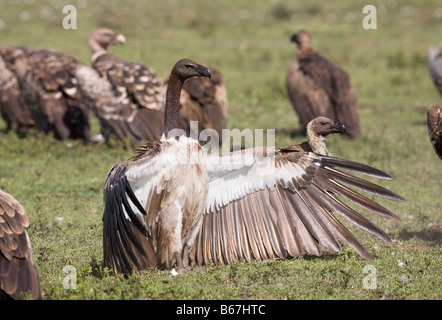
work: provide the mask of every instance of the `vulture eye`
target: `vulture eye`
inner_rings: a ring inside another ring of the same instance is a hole
[[[321,125],[325,125],[327,123],[323,121],[322,120]]]
[[[185,66],[186,70],[187,69],[191,68],[191,65],[187,64]]]

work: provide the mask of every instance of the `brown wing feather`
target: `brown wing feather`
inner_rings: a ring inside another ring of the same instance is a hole
[[[442,160],[442,109],[438,105],[434,104],[429,107],[427,114],[427,121],[428,131],[430,139],[431,144],[432,144],[435,151]]]
[[[320,255],[323,247],[336,252],[341,250],[340,240],[349,245],[363,258],[370,259],[370,255],[363,245],[337,218],[335,214],[341,215],[353,224],[384,241],[391,241],[386,233],[355,209],[350,208],[344,201],[339,199],[341,195],[347,202],[384,217],[399,220],[392,212],[356,191],[361,190],[394,201],[405,201],[402,197],[384,188],[348,173],[352,171],[388,180],[390,176],[376,169],[352,161],[316,155],[314,160],[320,162],[319,167],[304,158],[305,153],[292,146],[279,149],[275,161],[278,167],[284,168],[293,162],[303,169],[302,178],[293,179],[286,182],[280,181],[275,188],[268,188],[250,193],[223,206],[213,208],[204,215],[201,231],[191,256],[193,262],[200,265],[210,262],[217,264],[226,264],[236,261],[264,260],[275,257],[283,259],[288,256],[301,257],[306,253]]]
[[[303,55],[300,55],[299,64],[294,64],[289,67],[286,78],[289,96],[294,107],[301,119],[301,124],[305,130],[307,123],[311,120],[318,116],[325,116],[336,120],[345,124],[347,128],[346,136],[352,138],[358,138],[360,135],[360,130],[357,112],[357,100],[347,72],[335,64],[329,61],[316,52],[312,50]]]
[[[39,279],[34,260],[30,241],[26,229],[29,225],[29,221],[24,209],[15,198],[0,189],[0,291],[2,291],[8,296],[18,300],[22,293],[30,292],[33,299],[41,299],[41,292]]]
[[[98,92],[90,95],[95,102],[96,113],[100,120],[102,127],[102,131],[108,131],[107,136],[112,133],[122,140],[129,138],[132,144],[139,144],[145,141],[153,141],[159,139],[163,130],[164,122],[164,87],[160,81],[152,70],[140,64],[125,61],[108,53],[104,53],[93,61],[93,68],[99,73],[102,78],[110,82],[110,88],[106,87],[107,92],[101,94]],[[107,95],[102,98],[101,95]]]
[[[37,50],[30,53],[26,56],[27,65],[20,67],[17,73],[18,79],[26,101],[34,117],[38,129],[46,133],[53,132],[56,138],[60,139],[75,138],[88,139],[90,131],[88,107],[85,103],[77,80],[74,75],[74,70],[80,63],[68,55],[62,53],[46,50]]]
[[[22,95],[17,78],[13,70],[7,66],[13,64],[14,56],[12,55],[11,48],[2,48],[0,51],[0,98],[1,114],[7,125],[7,130],[10,130],[12,127],[29,129],[35,125],[35,123]]]
[[[196,77],[186,80],[183,86],[180,101],[182,107],[180,113],[180,119],[182,128],[190,135],[190,121],[198,121],[198,134],[205,129],[214,129],[218,134],[220,142],[222,142],[222,129],[227,128],[228,114],[228,105],[226,88],[221,73],[215,69],[211,68],[212,74],[211,78]]]

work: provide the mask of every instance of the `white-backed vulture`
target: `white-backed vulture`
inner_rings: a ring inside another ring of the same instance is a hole
[[[426,56],[426,62],[428,70],[433,81],[440,94],[442,95],[442,46],[437,47],[437,46],[431,45],[427,47]]]
[[[133,144],[138,144],[144,141],[154,141],[159,139],[163,131],[165,99],[165,94],[167,82],[159,79],[153,70],[141,64],[124,60],[106,51],[109,45],[125,44],[125,37],[109,29],[103,28],[94,31],[89,40],[89,46],[92,52],[92,66],[102,78],[107,80],[111,83],[112,91],[116,98],[113,108],[100,102],[101,97],[98,92],[95,96],[97,112],[106,133],[106,140],[111,132],[121,139],[129,138]],[[189,79],[184,86],[181,101],[182,107],[180,117],[181,127],[190,135],[190,121],[198,121],[198,135],[201,130],[211,128],[217,131],[221,140],[222,135],[221,130],[226,127],[227,117],[227,99],[225,87],[220,72],[214,72],[213,80],[207,79]],[[110,100],[106,96],[103,100]]]
[[[297,44],[297,62],[290,64],[286,73],[286,85],[289,98],[296,113],[297,113],[302,130],[306,131],[307,124],[313,119],[319,116],[325,116],[329,118],[334,119],[345,124],[347,128],[347,132],[342,136],[355,139],[360,137],[360,124],[359,124],[357,100],[355,93],[351,85],[349,76],[347,72],[335,64],[329,61],[313,49],[310,35],[306,30],[301,30],[291,36],[291,41]]]
[[[1,114],[6,123],[8,131],[14,127],[19,130],[23,128],[26,132],[36,124],[22,94],[15,72],[17,64],[26,63],[26,56],[34,49],[23,47],[4,47],[0,49],[0,102]]]
[[[210,77],[211,73],[209,69],[188,59],[182,59],[175,64],[169,76],[166,96],[164,134],[160,140],[149,143],[138,149],[134,161],[117,163],[110,171],[105,181],[104,196],[103,234],[104,264],[117,273],[130,273],[133,269],[137,270],[154,267],[159,264],[169,267],[176,261],[180,273],[188,267],[188,251],[192,246],[199,228],[206,199],[208,183],[203,150],[198,141],[185,136],[183,129],[180,136],[176,131],[179,127],[180,93],[185,80],[191,77],[200,76]]]
[[[15,77],[12,88],[2,97],[8,101],[3,105],[7,108],[1,112],[15,108],[15,110],[24,110],[22,114],[26,121],[18,121],[16,117],[11,123],[16,122],[18,126],[29,127],[35,127],[39,132],[52,133],[58,139],[88,139],[90,130],[89,121],[89,112],[74,74],[80,63],[70,55],[48,50],[39,50],[31,48],[10,46],[1,49],[1,57]],[[11,73],[6,72],[9,77]],[[8,124],[10,120],[6,120]]]
[[[110,171],[105,182],[104,195],[103,233],[105,265],[118,273],[128,274],[133,270],[149,269],[159,264],[170,266],[176,261],[179,271],[187,269],[189,263],[202,264],[212,261],[217,264],[226,264],[236,261],[262,260],[275,257],[284,258],[288,256],[297,257],[307,253],[321,255],[321,246],[337,252],[342,248],[338,239],[353,247],[360,256],[369,259],[370,255],[361,242],[336,218],[335,213],[341,215],[357,226],[384,241],[390,241],[388,235],[357,211],[346,204],[345,200],[380,216],[400,220],[392,212],[357,191],[361,190],[394,201],[405,201],[402,197],[382,187],[351,174],[355,172],[383,179],[392,179],[389,175],[377,169],[352,161],[319,154],[325,141],[321,136],[345,130],[342,124],[321,117],[311,128],[319,139],[310,139],[311,146],[307,143],[280,148],[270,147],[253,148],[220,154],[200,147],[197,141],[175,132],[172,136],[177,138],[162,139],[138,148],[132,161],[118,163]],[[165,137],[172,129],[179,128],[179,94],[184,78],[180,73],[196,75],[205,68],[185,59],[177,63],[171,73],[166,100]],[[199,75],[206,76],[209,72],[205,71]]]
[[[440,107],[436,104],[431,104],[427,111],[427,124],[430,141],[437,155],[442,159],[442,111]]]
[[[17,69],[16,73],[23,95],[36,123],[36,127],[40,132],[49,133],[53,133],[55,138],[62,140],[65,139],[89,139],[90,132],[89,115],[89,111],[75,75],[75,71],[81,63],[74,58],[66,54],[49,50],[35,50],[27,56],[27,64]]]
[[[41,299],[41,291],[39,279],[33,256],[30,240],[26,229],[29,225],[29,221],[24,209],[18,201],[11,195],[0,189],[0,299],[19,299],[21,294],[30,292],[32,299]]]

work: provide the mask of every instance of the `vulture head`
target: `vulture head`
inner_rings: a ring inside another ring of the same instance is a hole
[[[300,30],[292,35],[290,39],[291,41],[297,44],[298,48],[304,49],[309,48],[311,48],[311,39],[310,35],[307,31],[303,30]]]
[[[197,76],[201,76],[211,78],[211,74],[212,74],[210,69],[206,67],[196,63],[189,59],[180,59],[175,65],[172,70],[172,74],[173,72],[183,83],[186,79]]]
[[[101,28],[94,31],[90,37],[89,41],[89,45],[92,52],[95,53],[99,51],[107,50],[109,45],[123,45],[125,42],[125,38],[123,34],[119,34],[109,29],[105,28]]]
[[[346,128],[344,124],[337,121],[332,120],[326,117],[320,117],[313,119],[308,125],[309,128],[319,136],[325,137],[331,134],[338,133],[344,133],[346,132]]]

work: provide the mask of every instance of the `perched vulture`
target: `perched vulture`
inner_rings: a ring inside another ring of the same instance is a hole
[[[81,139],[88,140],[90,132],[89,117],[89,112],[77,80],[75,76],[75,71],[81,63],[69,55],[49,50],[34,50],[26,56],[26,62],[17,67],[16,73],[23,95],[35,121],[38,131],[46,133],[53,133],[55,138],[60,139]]]
[[[102,98],[99,93],[95,95],[95,100],[102,100],[95,103],[96,113],[100,119],[106,140],[112,132],[121,139],[129,138],[133,144],[138,144],[144,141],[154,141],[159,139],[163,131],[164,121],[165,96],[167,81],[160,80],[153,70],[138,63],[126,61],[113,55],[107,51],[109,45],[125,44],[125,37],[109,29],[102,28],[94,31],[89,40],[89,46],[92,52],[92,66],[98,73],[101,78],[109,81],[115,100],[113,106],[101,102],[109,100],[109,96]],[[201,78],[190,79],[184,86],[181,101],[182,107],[180,117],[180,127],[190,134],[190,121],[198,121],[198,133],[204,129],[213,129],[217,131],[221,142],[222,130],[226,127],[227,119],[227,101],[226,90],[220,72],[213,72],[213,79]],[[101,91],[103,95],[109,95],[106,91]]]
[[[36,124],[21,92],[21,90],[15,73],[17,65],[24,63],[26,63],[27,56],[33,49],[22,47],[5,47],[0,49],[0,102],[1,114],[7,125],[7,132],[14,127],[17,129],[24,129],[26,132]]]
[[[304,30],[301,30],[291,36],[291,41],[296,43],[298,47],[297,52],[297,63],[293,63],[288,67],[286,75],[286,84],[289,97],[292,104],[299,118],[300,124],[303,130],[306,131],[307,124],[316,117],[324,116],[346,124],[347,132],[343,136],[353,139],[360,137],[360,128],[357,110],[357,99],[354,91],[351,85],[348,73],[340,67],[326,59],[312,48],[311,38],[308,32]]]
[[[430,73],[432,79],[434,83],[440,94],[442,94],[442,46],[438,47],[434,46],[435,45],[431,45],[427,48],[426,55],[426,59],[427,67]]]
[[[179,272],[187,270],[191,264],[203,264],[211,261],[216,264],[226,264],[238,261],[262,260],[277,257],[283,259],[288,256],[297,257],[307,253],[320,255],[322,247],[335,251],[342,249],[338,239],[353,247],[360,256],[369,259],[370,255],[363,245],[334,215],[339,214],[360,228],[385,241],[390,241],[388,235],[357,211],[346,204],[344,200],[383,217],[398,219],[392,212],[357,191],[359,190],[394,201],[405,201],[402,197],[380,186],[356,176],[352,172],[384,179],[392,179],[388,174],[360,163],[319,154],[314,152],[326,152],[324,135],[344,131],[344,125],[325,118],[316,119],[308,128],[313,130],[308,143],[281,148],[273,147],[258,147],[219,154],[200,147],[197,141],[174,129],[179,128],[180,90],[185,79],[191,76],[210,76],[209,70],[188,60],[180,60],[172,70],[167,88],[165,132],[161,139],[138,148],[132,160],[115,164],[106,177],[104,192],[103,236],[105,265],[118,273],[128,274],[132,271],[151,268],[157,265],[171,266],[175,262]]]
[[[428,131],[431,143],[435,151],[442,160],[442,111],[440,107],[436,104],[432,104],[429,108],[427,112],[427,121]]]
[[[0,190],[0,299],[19,299],[21,294],[30,292],[32,299],[41,299],[41,292],[40,283],[32,252],[30,240],[26,229],[29,225],[29,221],[24,209],[16,199],[2,190]]]

